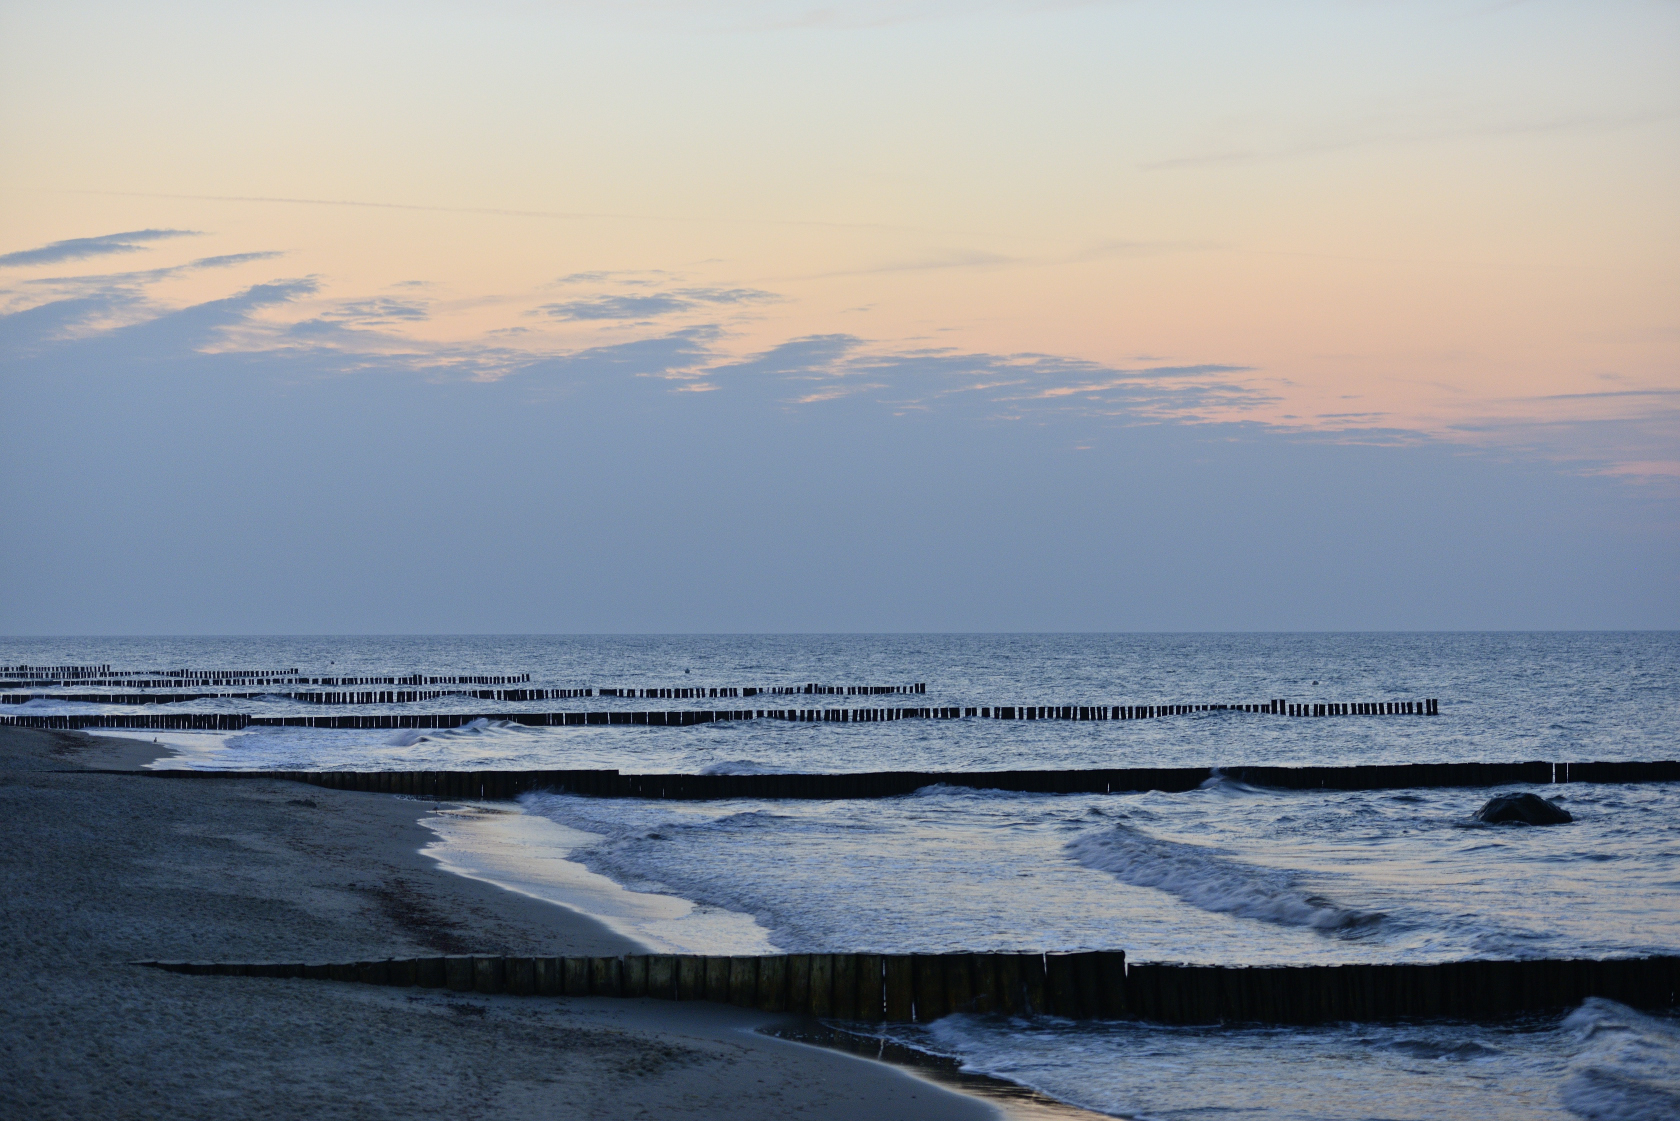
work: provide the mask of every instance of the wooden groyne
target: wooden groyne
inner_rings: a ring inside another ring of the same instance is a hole
[[[202,713],[18,715],[0,716],[0,722],[32,727],[66,729],[197,730],[237,731],[247,727],[279,726],[345,729],[452,729],[480,720],[536,727],[637,725],[662,727],[759,720],[817,723],[866,723],[913,719],[930,720],[1123,721],[1150,720],[1208,712],[1238,712],[1296,716],[1422,716],[1439,714],[1435,700],[1421,701],[1286,706],[1300,713],[1260,704],[1229,704],[1104,706],[959,706],[882,708],[850,706],[821,709],[786,709],[556,712],[440,713],[394,713],[280,717]]]
[[[521,684],[530,681],[530,674],[438,676],[419,675],[359,677],[345,676],[299,676],[297,669],[278,671],[211,670],[147,671],[119,671],[103,676],[21,675],[13,671],[31,667],[0,667],[0,688],[99,687],[142,689],[179,689],[183,687],[298,686],[348,687],[374,685],[410,686],[463,685],[500,686]]]
[[[657,699],[710,699],[741,698],[762,695],[822,694],[855,696],[926,692],[926,685],[905,686],[700,687],[596,688],[537,688],[404,690],[398,689],[290,692],[271,690],[247,692],[46,693],[0,693],[0,704],[20,704],[36,700],[115,705],[173,704],[209,700],[240,700],[276,698],[321,705],[357,705],[414,703],[453,697],[464,697],[505,702],[527,702],[600,696]]]
[[[1636,762],[1529,762],[1513,763],[1455,763],[1313,767],[1239,766],[1216,768],[1147,768],[965,772],[896,771],[823,774],[624,774],[612,769],[517,771],[220,771],[179,769],[108,772],[152,777],[203,780],[241,778],[300,782],[331,789],[455,800],[510,800],[532,792],[566,793],[593,797],[680,800],[826,800],[898,797],[932,786],[1047,794],[1110,794],[1155,791],[1173,794],[1193,790],[1215,777],[1273,789],[1371,790],[1579,783],[1647,783],[1680,781],[1680,761]]]
[[[862,1022],[928,1022],[955,1013],[1056,1016],[1071,1019],[1143,1020],[1172,1024],[1254,1023],[1290,1024],[1407,1019],[1492,1020],[1571,1008],[1593,995],[1642,1009],[1668,1009],[1680,1003],[1680,956],[1615,959],[1479,960],[1442,963],[1248,967],[1128,963],[1122,951],[1078,953],[816,954],[730,956],[632,955],[617,957],[453,956],[321,964],[136,963],[184,974],[309,979],[527,996],[599,996],[711,1001],[759,1010]]]
[[[529,683],[530,674],[490,676],[300,676],[298,670],[188,670],[112,671],[108,665],[41,667],[0,665],[0,689],[92,687],[179,690],[184,686],[230,687],[266,685],[279,687],[438,686],[456,685],[505,686]],[[541,688],[526,690],[530,697],[495,697],[486,699],[543,699],[593,696],[658,699],[719,699],[777,695],[867,696],[897,694],[927,694],[927,683],[887,685],[835,685],[809,683],[779,686],[676,686]],[[262,694],[216,694],[212,696],[246,696],[271,695],[267,690]],[[160,703],[143,701],[112,701],[92,703]],[[324,703],[382,703],[345,701]]]
[[[35,693],[0,693],[0,704],[20,704],[35,700],[129,706],[156,704],[175,704],[211,700],[283,699],[308,704],[342,706],[415,703],[450,698],[465,698],[506,702],[524,702],[581,698],[597,695],[593,688],[558,688],[488,689],[453,688],[428,690],[290,691],[264,690],[259,692]]]
[[[653,687],[637,688],[603,687],[596,690],[598,695],[631,698],[668,699],[750,697],[761,695],[817,695],[856,696],[902,694],[926,694],[927,683],[900,685],[827,685],[808,683],[803,685],[743,687]]]

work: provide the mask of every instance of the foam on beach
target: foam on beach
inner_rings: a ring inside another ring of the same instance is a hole
[[[453,806],[427,814],[420,822],[439,837],[421,851],[446,870],[584,914],[657,953],[713,953],[756,954],[777,952],[767,933],[751,916],[700,904],[660,890],[662,885],[651,883],[623,885],[569,858],[576,850],[601,842],[604,838],[542,817],[503,807]]]

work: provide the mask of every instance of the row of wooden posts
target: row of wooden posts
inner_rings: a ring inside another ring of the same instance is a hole
[[[665,687],[602,687],[597,690],[598,695],[630,698],[677,699],[748,697],[762,695],[850,695],[926,694],[926,683],[875,686],[865,685],[827,685],[808,683],[803,685],[746,687],[713,686]]]
[[[328,964],[140,963],[179,973],[315,979],[527,996],[603,996],[712,1001],[761,1010],[865,1022],[928,1022],[955,1013],[1056,1016],[1071,1019],[1135,1019],[1178,1024],[1239,1023],[1299,1024],[1410,1018],[1495,1019],[1572,1007],[1591,995],[1642,1008],[1670,1008],[1680,1001],[1680,956],[1598,960],[1571,959],[1251,967],[1128,963],[1122,951],[1071,953],[819,954],[729,956],[641,955],[614,957],[454,956]]]
[[[535,727],[635,725],[680,726],[765,719],[797,722],[834,723],[882,722],[909,719],[942,720],[971,719],[1089,721],[1133,721],[1214,711],[1273,712],[1265,705],[1195,705],[1079,706],[968,706],[869,708],[710,710],[558,712],[336,714],[320,716],[260,716],[220,713],[21,715],[0,717],[1,721],[32,727],[72,729],[199,730],[237,731],[252,725],[344,729],[453,729],[480,720]],[[1434,715],[1439,711],[1432,701],[1331,705],[1292,705],[1288,708],[1351,710],[1346,712],[1305,711],[1288,715]]]
[[[37,666],[19,664],[0,666],[0,677],[39,678],[79,681],[95,679],[128,680],[146,678],[169,680],[177,683],[188,680],[225,680],[230,681],[295,677],[301,672],[298,668],[269,670],[230,669],[114,670],[109,664],[91,665]]]
[[[1632,762],[1527,762],[1517,763],[1444,763],[1329,767],[1237,766],[1214,768],[1134,768],[968,772],[897,771],[824,774],[620,774],[617,770],[469,771],[220,771],[177,769],[110,772],[148,777],[196,780],[249,779],[300,782],[331,789],[453,800],[510,800],[529,793],[552,792],[594,797],[682,800],[773,799],[833,800],[896,797],[934,786],[1047,794],[1109,794],[1152,791],[1175,793],[1193,790],[1217,776],[1260,788],[1359,790],[1486,787],[1523,784],[1680,782],[1680,761]]]
[[[70,678],[128,676],[132,671],[112,671],[110,664],[89,665],[34,666],[26,664],[0,665],[0,676],[47,676],[61,678]]]
[[[297,670],[275,671],[156,671],[113,673],[105,677],[18,675],[0,667],[0,688],[67,687],[116,687],[158,689],[178,689],[186,682],[202,687],[252,685],[345,687],[376,685],[411,686],[461,685],[497,686],[514,685],[530,682],[530,674],[437,676],[421,675],[357,677],[353,676],[300,676]]]
[[[0,704],[19,704],[34,700],[121,705],[170,704],[207,700],[227,700],[278,697],[301,702],[329,705],[387,704],[411,703],[458,696],[497,701],[520,702],[600,696],[657,699],[721,699],[773,695],[873,695],[926,693],[926,684],[898,686],[676,687],[619,688],[608,687],[497,689],[321,691],[299,692],[240,692],[192,693],[170,692],[79,694],[57,693],[11,693],[0,695]],[[149,682],[145,685],[173,688],[177,683]],[[15,687],[12,682],[0,682],[0,688]]]
[[[39,700],[63,702],[131,706],[155,704],[175,704],[211,700],[243,700],[279,698],[308,704],[337,705],[403,704],[457,697],[508,702],[523,702],[566,699],[595,696],[594,689],[528,688],[486,689],[456,688],[449,689],[279,692],[267,689],[259,692],[173,693],[0,693],[0,704],[20,704]]]

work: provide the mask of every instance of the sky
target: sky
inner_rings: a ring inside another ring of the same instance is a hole
[[[8,481],[0,553],[0,632],[14,634],[1675,628],[1680,607],[1680,2],[1270,3],[791,3],[0,3],[0,468]]]

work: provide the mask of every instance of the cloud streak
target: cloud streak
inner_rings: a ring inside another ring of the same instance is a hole
[[[559,321],[645,320],[692,311],[711,306],[736,306],[767,302],[777,298],[773,293],[747,288],[691,287],[661,292],[596,295],[543,305],[539,310]]]
[[[185,236],[197,236],[197,231],[166,229],[146,229],[84,238],[66,239],[34,248],[0,255],[0,267],[22,267],[43,265],[90,257],[139,251],[148,247],[143,243]]]

